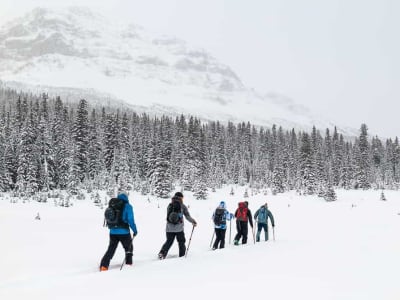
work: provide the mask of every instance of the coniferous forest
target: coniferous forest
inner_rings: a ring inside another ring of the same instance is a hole
[[[209,193],[225,185],[248,185],[252,190],[259,191],[269,188],[275,193],[294,190],[307,195],[316,194],[328,200],[335,200],[334,188],[355,189],[398,189],[400,181],[400,146],[397,138],[382,140],[377,137],[369,137],[366,124],[361,124],[359,137],[346,138],[333,127],[322,131],[311,127],[309,132],[288,130],[275,126],[271,128],[260,128],[247,123],[222,123],[217,121],[205,123],[194,117],[178,117],[139,115],[132,110],[98,106],[92,107],[85,99],[75,103],[65,103],[59,98],[53,99],[44,94],[40,96],[19,93],[5,89],[0,91],[0,191],[26,196],[53,190],[65,190],[74,196],[81,190],[111,189],[134,190],[168,199],[172,190],[178,186],[193,192],[196,199],[206,199]]]

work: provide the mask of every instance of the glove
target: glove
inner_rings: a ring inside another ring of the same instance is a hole
[[[197,222],[193,222],[192,224],[195,228],[197,226]]]
[[[133,233],[133,238],[136,237],[138,233],[136,232],[137,233]]]

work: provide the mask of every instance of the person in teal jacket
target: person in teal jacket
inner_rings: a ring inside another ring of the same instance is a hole
[[[256,241],[259,242],[260,240],[260,236],[262,228],[263,229],[265,233],[265,241],[268,241],[269,236],[268,235],[268,219],[270,219],[273,228],[274,226],[275,228],[275,223],[274,218],[271,212],[268,208],[268,206],[266,202],[265,204],[260,207],[254,214],[254,218],[257,223],[257,230]]]
[[[108,248],[101,261],[100,266],[100,271],[107,271],[111,260],[114,255],[120,241],[125,250],[125,263],[128,265],[132,265],[133,246],[132,244],[133,238],[138,234],[134,218],[134,214],[133,209],[129,202],[128,197],[126,193],[121,193],[116,197],[124,202],[124,207],[122,213],[121,224],[116,227],[110,229],[110,239]],[[131,229],[133,233],[133,237],[131,239],[130,230]]]

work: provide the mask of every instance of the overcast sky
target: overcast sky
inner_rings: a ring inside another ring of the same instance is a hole
[[[222,62],[230,66],[248,87],[252,87],[263,93],[271,92],[280,93],[339,123],[358,128],[363,121],[369,126],[370,132],[391,137],[400,136],[400,24],[400,0],[195,0],[115,0],[111,1],[91,0],[68,1],[62,0],[0,0],[0,17],[3,21],[38,6],[48,6],[49,1],[53,6],[82,5],[92,7],[108,16],[136,23],[152,31],[176,36],[207,50]]]

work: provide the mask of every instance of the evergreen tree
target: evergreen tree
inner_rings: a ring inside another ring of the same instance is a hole
[[[355,158],[356,160],[356,180],[355,187],[358,188],[367,189],[371,187],[371,182],[370,184],[371,176],[371,165],[370,152],[370,148],[368,140],[367,127],[364,123],[361,126],[360,135],[359,139],[357,143],[357,150]]]
[[[77,110],[76,117],[73,130],[74,150],[74,154],[73,163],[74,165],[73,170],[74,174],[78,179],[81,183],[85,179],[88,173],[88,155],[89,127],[88,106],[87,101],[83,98],[79,103]]]
[[[309,135],[307,133],[303,133],[302,136],[300,152],[300,168],[301,184],[301,188],[305,193],[310,195],[316,193],[316,180],[313,156],[310,139]]]

